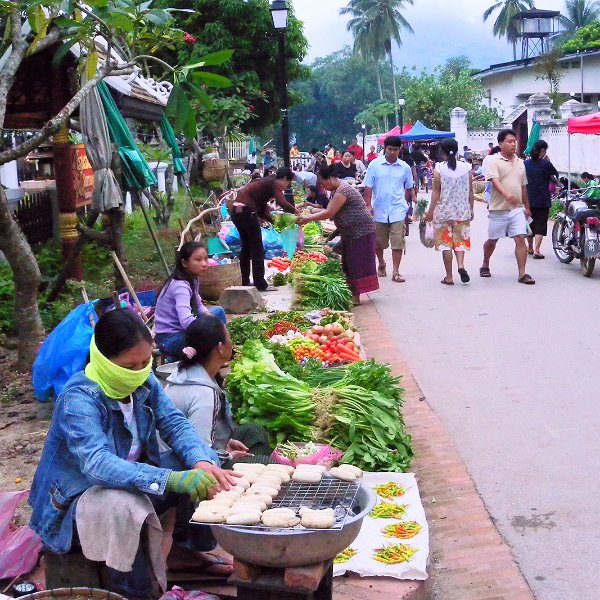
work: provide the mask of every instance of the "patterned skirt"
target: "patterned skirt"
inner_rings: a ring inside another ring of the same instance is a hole
[[[355,239],[342,237],[342,265],[347,281],[348,285],[355,296],[377,290],[379,289],[379,282],[377,274],[376,261],[376,234],[372,233]]]

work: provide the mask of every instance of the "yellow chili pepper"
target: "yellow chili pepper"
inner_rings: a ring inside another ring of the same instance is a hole
[[[397,544],[395,545],[389,545],[382,548],[376,549],[373,559],[379,562],[390,565],[408,562],[413,555],[417,552],[416,548],[412,546],[404,544]]]
[[[406,514],[407,505],[399,505],[391,503],[386,502],[382,502],[377,505],[370,514],[371,517],[375,519],[380,518],[391,518],[400,519]]]
[[[396,524],[390,524],[381,530],[385,537],[392,537],[402,539],[409,539],[416,536],[421,531],[422,527],[420,524],[414,521],[404,522]]]
[[[344,550],[337,555],[334,560],[336,564],[348,562],[351,558],[357,554],[357,550],[353,549],[349,547]]]
[[[399,497],[405,494],[405,489],[399,486],[394,482],[388,482],[390,483],[380,485],[373,488],[377,493],[381,497],[388,499]]]

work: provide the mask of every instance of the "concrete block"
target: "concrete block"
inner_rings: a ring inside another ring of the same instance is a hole
[[[255,287],[233,286],[224,290],[219,301],[219,303],[228,314],[245,314],[251,312],[262,312],[266,310],[266,305],[259,291]]]

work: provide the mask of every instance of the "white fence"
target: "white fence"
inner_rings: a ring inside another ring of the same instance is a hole
[[[240,142],[227,142],[228,156],[228,160],[246,160],[248,154],[249,146],[249,138]]]

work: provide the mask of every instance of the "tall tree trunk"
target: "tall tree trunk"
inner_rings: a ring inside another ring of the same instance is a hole
[[[381,75],[380,64],[378,60],[375,64],[376,68],[377,83],[380,99],[382,101],[384,100],[383,89],[381,77]]]
[[[0,188],[0,249],[4,254],[12,270],[15,287],[15,319],[18,335],[18,361],[17,366],[19,370],[26,370],[31,366],[44,335],[44,328],[41,320],[37,302],[38,292],[41,276],[35,257],[29,244],[19,227],[12,217],[4,191]]]
[[[394,63],[392,53],[390,49],[389,55],[389,59],[391,71],[392,79],[392,84],[394,99],[394,106],[396,125],[399,125],[398,98],[396,84]]]

